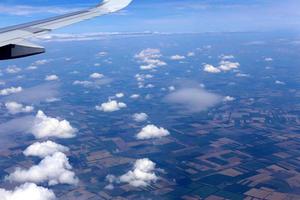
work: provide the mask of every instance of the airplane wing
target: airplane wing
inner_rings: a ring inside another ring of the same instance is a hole
[[[11,59],[34,55],[46,52],[44,48],[40,46],[27,41],[27,39],[31,38],[38,35],[47,33],[53,30],[96,17],[104,15],[118,11],[126,7],[130,4],[132,0],[103,0],[100,4],[93,8],[64,15],[47,19],[32,22],[4,28],[0,29],[0,60]]]

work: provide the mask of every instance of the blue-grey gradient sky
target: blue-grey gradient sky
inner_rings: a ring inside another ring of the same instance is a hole
[[[300,26],[300,0],[200,0],[134,0],[132,4],[126,9],[119,13],[108,16],[102,17],[85,22],[60,30],[59,32],[85,33],[92,32],[141,32],[145,31],[170,32],[212,32],[257,31],[284,31],[289,30],[298,31]],[[83,8],[89,7],[100,2],[96,0],[2,0],[0,4],[0,26],[2,27],[43,18],[53,16]]]

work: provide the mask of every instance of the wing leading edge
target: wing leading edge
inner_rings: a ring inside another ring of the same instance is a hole
[[[47,33],[53,30],[96,17],[119,11],[120,10],[128,6],[133,0],[104,0],[98,5],[90,9],[85,10],[46,19],[18,25],[0,29],[0,60],[17,58],[22,57],[29,56],[45,52],[44,48],[37,45],[32,44],[26,41],[26,39],[39,35]]]

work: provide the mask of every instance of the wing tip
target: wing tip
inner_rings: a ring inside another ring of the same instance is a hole
[[[129,5],[133,0],[103,0],[98,7],[100,7],[111,12],[115,12],[123,9]]]

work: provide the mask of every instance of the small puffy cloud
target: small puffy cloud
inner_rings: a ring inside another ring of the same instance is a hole
[[[50,156],[46,156],[38,165],[33,166],[28,169],[24,169],[18,168],[12,173],[6,177],[6,180],[22,183],[26,182],[39,183],[48,182],[48,185],[67,184],[77,184],[78,180],[75,175],[75,173],[71,171],[72,168],[65,154],[60,152],[58,152]]]
[[[45,142],[37,142],[31,145],[24,150],[23,154],[26,156],[36,156],[42,158],[46,158],[44,157],[52,155],[58,152],[66,152],[70,149],[62,145],[55,143],[51,141],[47,141]]]
[[[202,69],[206,72],[211,73],[219,73],[222,71],[216,67],[214,67],[214,66],[209,64],[205,64],[204,67],[204,69]]]
[[[224,60],[228,60],[236,58],[232,55],[221,55],[220,58]]]
[[[156,168],[156,164],[147,158],[143,158],[145,159],[138,159],[135,163],[133,169],[128,172],[120,177],[119,179],[121,183],[122,182],[127,183],[134,187],[145,187],[158,180],[158,178],[156,174],[155,173]]]
[[[227,96],[223,98],[223,101],[226,102],[230,102],[235,100],[235,98],[230,96]]]
[[[126,104],[122,102],[118,102],[114,100],[113,101],[109,100],[108,102],[104,103],[102,103],[102,104],[95,107],[97,109],[95,110],[106,112],[112,112],[117,111],[123,108],[126,108],[127,106]]]
[[[180,55],[174,55],[169,58],[172,60],[183,60],[187,57]]]
[[[85,87],[89,87],[93,85],[93,82],[89,81],[81,81],[77,80],[73,82],[73,85],[80,85]]]
[[[124,93],[117,93],[115,96],[118,98],[120,98],[124,97]]]
[[[275,84],[281,85],[285,85],[285,82],[277,80],[276,79]]]
[[[135,113],[133,116],[133,120],[137,122],[142,122],[147,120],[148,119],[148,115],[145,113]]]
[[[220,64],[219,69],[223,71],[229,71],[235,69],[236,69],[241,65],[237,62],[235,62],[225,61],[224,60],[220,62]]]
[[[45,78],[46,81],[54,81],[59,79],[60,78],[56,75],[47,75]]]
[[[273,61],[273,58],[268,57],[266,58],[265,59],[266,62],[270,62]]]
[[[6,68],[6,72],[10,74],[13,74],[18,73],[22,70],[21,69],[15,66],[8,66],[10,67]]]
[[[9,113],[11,114],[26,113],[32,112],[34,109],[34,107],[30,106],[25,106],[22,104],[20,104],[16,102],[9,102],[5,103],[5,106]]]
[[[169,131],[161,127],[160,128],[155,126],[156,125],[148,125],[142,129],[136,136],[136,138],[140,140],[148,139],[161,138],[170,135]]]
[[[98,57],[103,57],[108,55],[108,53],[103,51],[98,53],[97,54]]]
[[[47,116],[42,112],[44,111],[38,111],[38,112],[33,123],[33,125],[30,131],[37,138],[46,138],[51,137],[66,138],[70,138],[75,137],[75,133],[77,132],[77,129],[73,128],[67,120],[60,120],[56,118],[52,118]]]
[[[134,94],[129,97],[133,99],[137,99],[141,96],[138,94]]]
[[[103,78],[105,76],[102,74],[98,73],[94,73],[90,75],[90,78],[97,79]]]
[[[7,88],[0,90],[0,95],[2,96],[6,96],[12,94],[18,93],[23,91],[23,88],[21,87],[9,87],[11,88]]]
[[[143,70],[151,70],[156,68],[160,66],[165,66],[166,64],[165,62],[160,60],[161,55],[162,57],[160,50],[158,49],[153,49],[150,48],[143,50],[139,53],[135,55],[135,58],[139,60],[139,62],[144,63],[144,64],[140,66],[140,69]]]
[[[50,62],[52,60],[43,59],[42,60],[38,60],[31,64],[34,65],[44,65]]]
[[[187,55],[188,57],[192,57],[196,55],[195,54],[194,52],[188,52]]]
[[[174,92],[166,96],[165,99],[166,102],[171,103],[177,105],[181,107],[188,112],[194,113],[195,112],[200,112],[206,110],[211,107],[216,105],[217,104],[222,101],[222,97],[216,94],[207,91],[202,88],[190,87],[192,88],[184,88],[177,90]]]
[[[242,73],[238,73],[237,72],[236,77],[250,77],[250,75],[248,74]]]
[[[30,200],[54,200],[56,199],[55,195],[52,190],[50,190],[46,188],[35,185],[37,184],[31,183],[26,183],[16,188],[12,191],[10,191],[3,189],[0,188],[0,194],[1,200]]]

